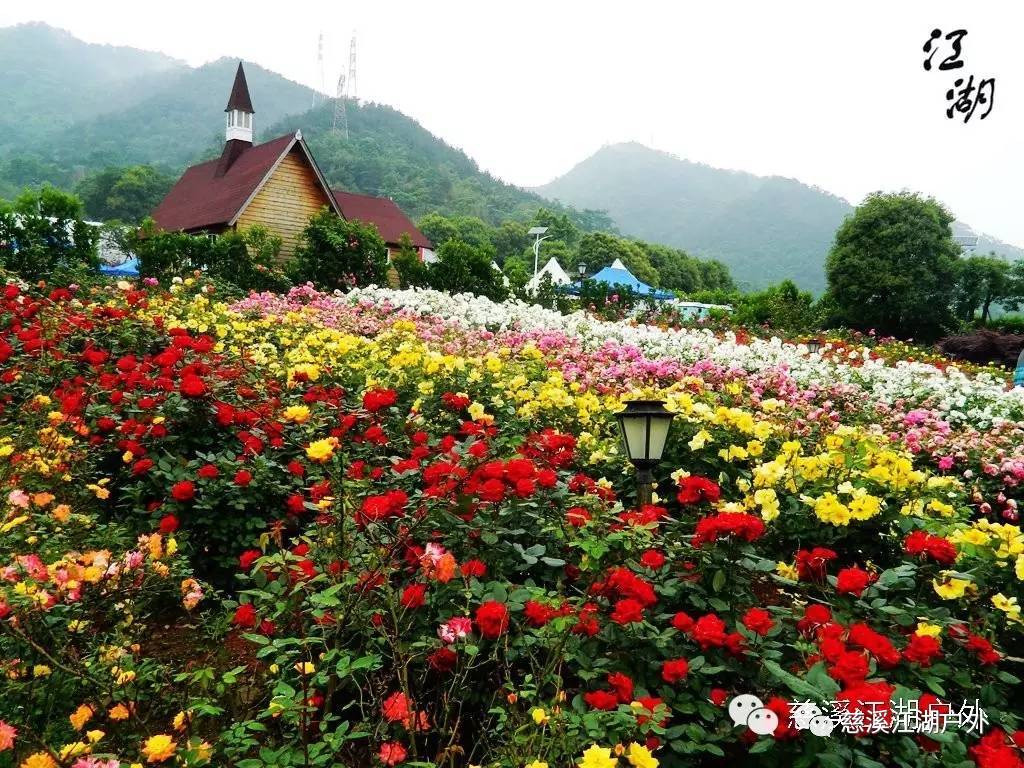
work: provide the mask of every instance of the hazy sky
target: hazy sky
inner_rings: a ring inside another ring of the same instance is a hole
[[[0,26],[36,19],[65,28],[84,40],[159,50],[197,65],[226,54],[251,60],[311,86],[321,85],[315,52],[318,33],[324,32],[328,89],[347,60],[350,35],[358,31],[358,96],[396,106],[499,177],[523,186],[545,183],[607,143],[634,140],[713,166],[794,177],[858,202],[870,190],[912,188],[937,196],[961,219],[1002,239],[1024,245],[1024,216],[1019,215],[1024,166],[1023,4],[1000,2],[885,2],[647,1],[385,2],[381,0],[308,0],[292,3],[194,1],[2,0]],[[945,94],[956,76],[996,77],[995,106],[987,120],[964,123],[947,119]],[[951,72],[923,71],[921,47],[934,27],[969,30],[963,46],[964,68]]]

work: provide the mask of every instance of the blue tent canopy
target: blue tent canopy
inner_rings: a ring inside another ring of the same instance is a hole
[[[659,300],[665,300],[675,298],[673,293],[659,290],[641,281],[632,274],[619,259],[616,259],[611,266],[605,267],[588,279],[605,284],[611,287],[627,288],[639,296]]]
[[[121,264],[113,266],[102,264],[100,268],[101,273],[111,276],[124,276],[137,277],[139,273],[137,261],[134,257],[131,257]]]

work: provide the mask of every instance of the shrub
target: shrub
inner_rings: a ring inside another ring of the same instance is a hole
[[[503,282],[503,275],[493,264],[486,250],[476,247],[460,240],[453,239],[446,242],[437,250],[438,261],[428,266],[427,279],[429,286],[435,289],[454,293],[467,292],[497,300],[507,297],[508,291]]]
[[[375,226],[344,219],[326,207],[312,218],[304,231],[294,259],[289,266],[289,273],[296,283],[310,282],[327,290],[346,289],[356,285],[382,284],[385,279],[387,264],[387,249]]]
[[[37,192],[28,190],[11,203],[0,201],[0,266],[27,280],[51,279],[56,275],[68,278],[81,271],[96,271],[99,266],[97,247],[99,232],[97,228],[84,222],[82,204],[77,198],[50,187],[45,187]]]

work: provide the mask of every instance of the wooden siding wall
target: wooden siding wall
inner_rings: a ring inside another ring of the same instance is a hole
[[[312,169],[306,161],[301,149],[297,145],[283,160],[263,187],[242,213],[237,222],[237,227],[241,229],[258,224],[279,235],[283,240],[281,258],[290,258],[294,253],[301,233],[311,217],[329,202]]]

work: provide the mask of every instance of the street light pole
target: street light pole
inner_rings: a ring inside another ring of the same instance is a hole
[[[527,233],[535,236],[535,241],[533,247],[535,259],[534,270],[534,282],[535,286],[539,269],[539,256],[540,244],[543,240],[548,239],[549,235],[545,235],[548,229],[547,227],[536,226],[529,229]]]

